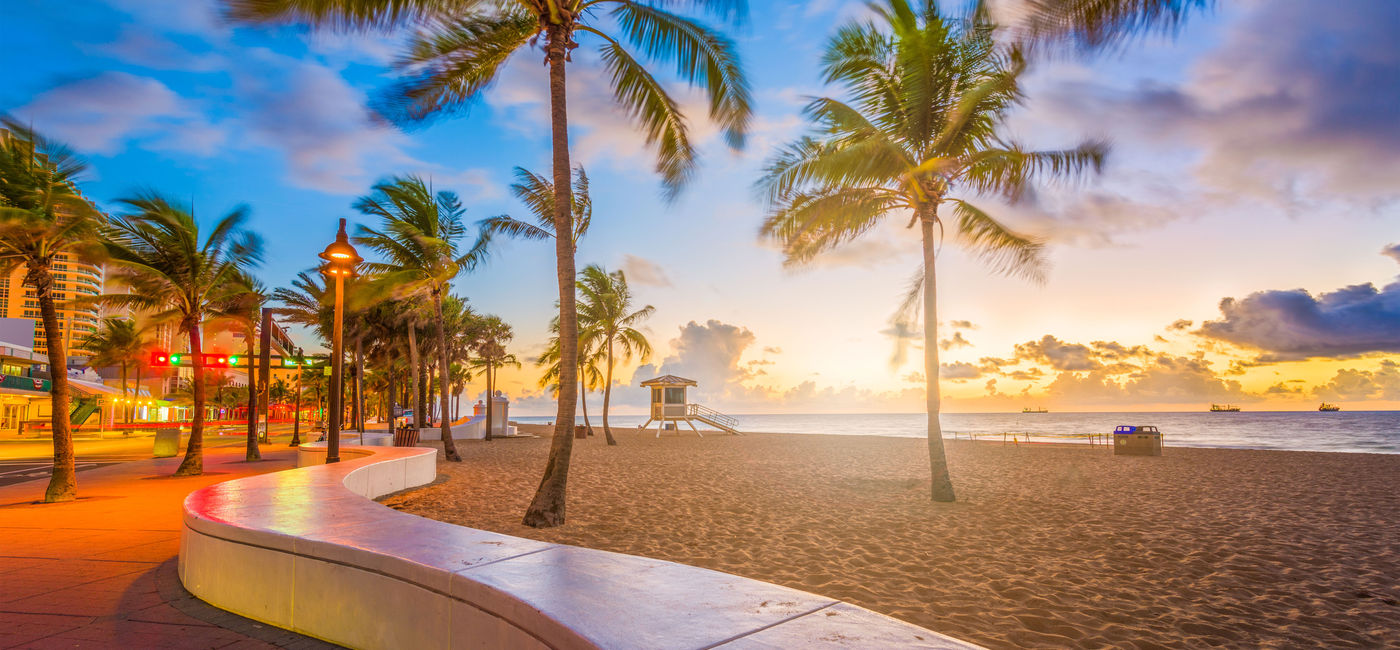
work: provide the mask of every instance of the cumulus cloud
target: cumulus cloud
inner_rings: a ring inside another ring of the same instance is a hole
[[[1353,285],[1315,296],[1302,289],[1259,291],[1242,299],[1226,298],[1220,302],[1221,319],[1203,322],[1197,333],[1205,337],[1263,351],[1265,360],[1285,360],[1315,357],[1344,357],[1376,352],[1400,352],[1400,281],[1378,290],[1372,283]]]
[[[1088,124],[1116,124],[1165,141],[1198,148],[1197,177],[1212,187],[1293,201],[1299,193],[1315,190],[1381,198],[1397,196],[1394,180],[1400,173],[1400,120],[1395,120],[1394,107],[1400,104],[1400,49],[1394,46],[1394,34],[1400,31],[1400,16],[1392,0],[1352,0],[1343,11],[1324,0],[1297,0],[1285,3],[1243,2],[1244,15],[1225,35],[1220,45],[1203,55],[1180,87],[1148,82],[1126,92],[1089,83],[1063,85],[1053,91],[1053,102],[1062,106],[1060,113]]]
[[[1017,359],[1048,364],[1052,369],[1064,371],[1083,371],[1097,369],[1101,364],[1094,359],[1095,353],[1090,347],[1082,344],[1063,342],[1051,335],[1046,335],[1040,340],[1017,344],[1015,350]]]
[[[1397,262],[1400,262],[1400,244],[1392,244],[1382,249],[1382,254]]]
[[[1339,400],[1343,399],[1358,400],[1380,399],[1385,400],[1400,400],[1400,365],[1390,360],[1383,360],[1379,368],[1374,371],[1347,369],[1340,369],[1334,377],[1325,384],[1313,388],[1312,393],[1320,398]]]
[[[939,348],[943,350],[947,350],[955,348],[968,347],[972,345],[959,331],[955,331],[952,337],[939,340]]]
[[[963,381],[980,378],[983,372],[975,365],[964,362],[955,362],[950,364],[946,363],[940,365],[940,378],[950,380],[959,381]]]
[[[670,287],[672,283],[662,266],[648,259],[625,253],[621,266],[628,280],[631,284],[643,286]]]
[[[109,155],[120,152],[129,140],[139,138],[152,139],[161,146],[208,154],[225,139],[222,130],[205,122],[187,102],[160,81],[123,72],[110,71],[93,77],[68,82],[45,91],[14,113],[23,120],[33,121],[36,127],[79,150]]]

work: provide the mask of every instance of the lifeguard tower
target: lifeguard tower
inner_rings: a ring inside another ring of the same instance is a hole
[[[736,429],[738,420],[698,404],[688,403],[686,388],[699,385],[693,380],[671,375],[664,376],[641,382],[641,386],[651,388],[649,419],[640,429],[644,430],[654,421],[658,422],[657,438],[659,437],[667,422],[677,423],[683,421],[699,435],[703,437],[692,421],[699,421],[731,435],[743,435]]]

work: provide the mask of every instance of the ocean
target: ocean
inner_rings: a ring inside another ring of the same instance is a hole
[[[1111,432],[1116,425],[1152,425],[1160,428],[1165,446],[1212,447],[1337,452],[1400,453],[1400,411],[1280,412],[1242,412],[1226,413],[1194,412],[1150,412],[1092,413],[1054,412],[1038,414],[1005,413],[943,414],[941,420],[946,438],[963,437],[970,433],[999,435],[1010,432],[1030,434],[1030,440],[1081,442],[1087,445],[1087,440],[1057,438],[1064,435]],[[740,431],[753,432],[920,437],[925,435],[924,414],[789,414],[735,415]],[[637,415],[609,416],[613,426],[637,427],[647,418]],[[553,417],[526,416],[510,418],[523,423],[553,422]],[[594,427],[602,426],[596,413],[589,413]]]

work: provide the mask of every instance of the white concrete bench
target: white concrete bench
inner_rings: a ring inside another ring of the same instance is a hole
[[[348,447],[337,465],[320,464],[325,452],[303,448],[305,467],[228,481],[193,492],[186,500],[178,572],[186,588],[204,601],[246,617],[344,645],[362,648],[868,648],[973,648],[977,647],[846,603],[760,581],[671,562],[524,539],[449,524],[402,513],[369,500],[375,497],[431,482],[437,473],[435,448]]]

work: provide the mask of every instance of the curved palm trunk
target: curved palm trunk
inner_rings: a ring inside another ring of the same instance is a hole
[[[440,429],[447,461],[460,462],[461,458],[457,451],[451,430],[451,423],[448,417],[450,397],[448,366],[449,362],[446,341],[445,320],[442,305],[441,292],[435,292],[433,296],[437,319],[438,357],[438,376],[440,384],[439,398],[441,413],[441,420]]]
[[[537,528],[565,524],[567,479],[572,449],[578,362],[578,335],[576,301],[576,273],[573,248],[572,193],[568,132],[565,64],[571,35],[565,25],[551,24],[548,28],[547,54],[551,111],[554,192],[554,219],[559,297],[560,373],[560,389],[555,429],[548,460],[541,482],[523,518],[522,524]]]
[[[69,412],[71,401],[66,365],[66,350],[59,325],[51,289],[52,277],[46,268],[39,268],[25,280],[34,287],[44,325],[51,372],[51,422],[53,449],[53,472],[45,493],[45,502],[58,502],[76,499],[76,476],[74,452]]]
[[[614,362],[614,344],[612,336],[608,338],[607,365],[605,380],[604,398],[602,410],[602,415],[603,427],[606,441],[609,446],[616,446],[617,442],[612,433],[609,426],[609,415],[610,399]]]
[[[245,353],[248,360],[247,383],[248,390],[247,423],[246,431],[247,445],[245,456],[245,462],[261,460],[259,445],[257,407],[258,394],[256,381],[254,341],[255,331],[250,330],[248,333]]]
[[[362,434],[365,430],[365,400],[363,391],[364,387],[363,377],[364,371],[363,336],[358,325],[355,337],[355,365],[354,398],[356,430]]]
[[[121,388],[123,400],[126,400],[126,406],[122,409],[123,421],[129,424],[131,420],[130,412],[134,407],[128,392],[128,385],[127,381],[128,375],[128,363],[124,361],[120,364],[121,376]]]
[[[931,499],[938,502],[949,502],[956,501],[948,470],[940,422],[941,399],[939,381],[939,358],[937,342],[937,330],[935,252],[936,248],[933,219],[931,215],[921,220],[921,234],[923,250],[923,292],[924,347],[927,402],[927,437],[931,474]]]
[[[591,436],[594,435],[586,406],[587,383],[584,379],[582,369],[580,369],[579,392],[579,400],[581,407],[587,435]]]
[[[299,362],[297,369],[297,374],[295,391],[293,421],[293,436],[289,444],[290,447],[296,447],[301,444],[300,435],[301,408],[302,390],[301,379],[304,371]]]
[[[206,382],[202,362],[202,343],[200,339],[200,327],[196,316],[192,324],[187,327],[193,370],[192,392],[193,396],[193,408],[191,430],[184,459],[174,475],[180,476],[202,475],[202,446],[205,420]]]

